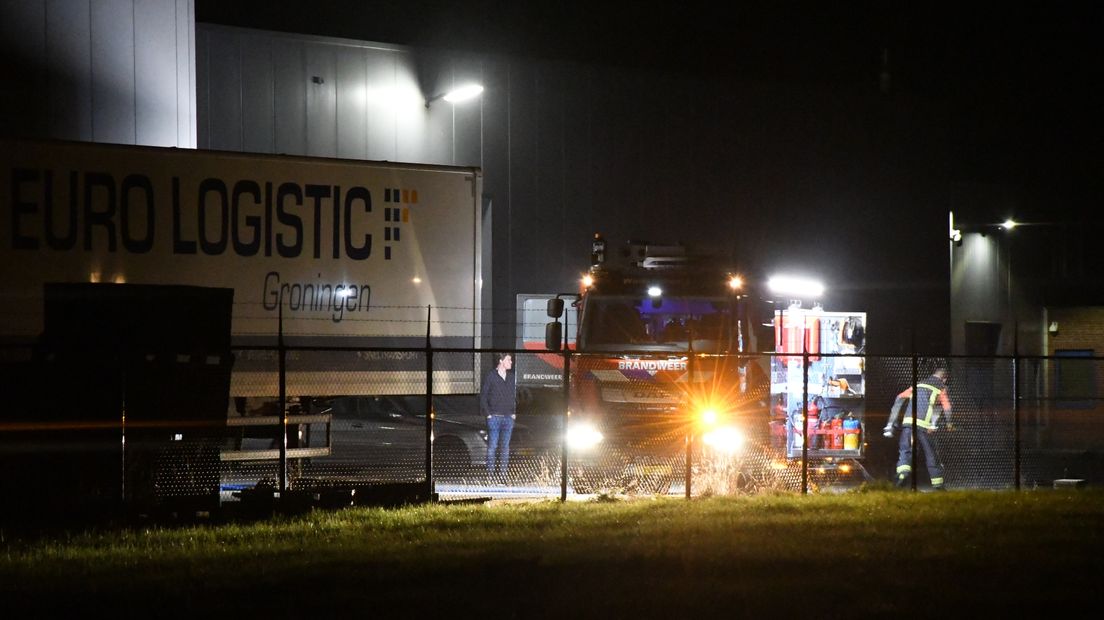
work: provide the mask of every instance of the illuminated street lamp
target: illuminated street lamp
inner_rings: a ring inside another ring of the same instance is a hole
[[[484,89],[483,85],[475,84],[466,84],[453,89],[453,90],[435,95],[427,99],[424,107],[429,108],[432,102],[441,99],[455,104],[472,99],[480,95]]]

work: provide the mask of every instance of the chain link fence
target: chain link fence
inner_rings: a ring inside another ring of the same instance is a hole
[[[456,499],[656,495],[693,496],[775,492],[833,492],[870,484],[901,484],[907,488],[998,489],[1104,483],[1104,408],[1099,393],[1104,361],[1090,356],[998,357],[851,356],[832,367],[859,369],[863,381],[844,386],[835,374],[806,373],[807,358],[791,355],[634,355],[508,350],[517,368],[541,368],[543,383],[516,390],[513,415],[490,418],[480,402],[480,387],[495,376],[495,351],[470,349],[235,347],[232,360],[134,357],[125,354],[52,357],[28,348],[0,348],[0,371],[8,401],[0,428],[3,492],[20,511],[179,510],[214,510],[257,497],[330,497],[345,505],[385,488],[410,497]],[[946,368],[946,403],[907,401],[894,412],[900,397],[915,389],[922,395],[936,368]],[[221,375],[227,376],[222,400],[189,392]],[[940,412],[931,428],[917,426],[914,440],[911,420],[924,420],[929,404]]]

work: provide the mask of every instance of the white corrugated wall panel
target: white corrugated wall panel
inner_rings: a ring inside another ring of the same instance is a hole
[[[134,3],[134,31],[136,143],[157,146],[174,146],[178,143],[177,122],[177,71],[172,70],[176,65],[176,48],[166,42],[175,42],[176,36],[175,18],[176,0],[145,0]]]
[[[415,162],[430,163],[425,147],[426,125],[426,111],[424,104],[418,105],[419,101],[425,102],[417,77],[417,69],[414,59],[408,55],[396,55],[396,67],[393,96],[396,112],[397,145],[396,160],[403,162]]]
[[[243,131],[243,151],[254,152],[268,153],[273,152],[275,144],[274,117],[274,93],[273,62],[271,49],[272,41],[266,37],[246,35],[241,38],[241,66],[242,86],[241,97],[244,113],[242,117]]]
[[[88,141],[92,140],[92,118],[91,113],[92,81],[90,52],[91,38],[89,0],[50,0],[46,5],[46,44],[51,60],[49,68],[49,91],[50,136],[55,138]]]
[[[275,149],[277,153],[301,155],[306,154],[307,148],[306,125],[307,117],[306,94],[307,80],[302,43],[285,39],[274,39],[272,48],[274,68],[274,85]]]
[[[0,104],[0,133],[26,137],[188,147],[195,147],[195,61],[194,0],[0,0],[0,80],[5,85]]]
[[[134,144],[136,140],[136,126],[135,101],[137,97],[135,75],[134,2],[130,0],[102,0],[91,3],[92,115],[93,140],[99,142]]]
[[[306,48],[307,78],[307,155],[312,156],[335,157],[337,153],[337,134],[336,67],[335,50],[332,46],[309,43]]]
[[[208,41],[206,74],[208,105],[208,124],[209,130],[208,145],[211,149],[240,151],[242,147],[243,120],[242,111],[242,84],[240,42],[238,37],[232,37],[212,35]]]
[[[452,163],[456,165],[473,166],[481,166],[482,132],[482,119],[484,96],[463,105],[452,106],[453,126],[453,150]],[[471,83],[480,84],[487,88],[483,76],[481,60],[475,57],[462,57],[453,62],[453,82],[456,87]]]
[[[366,78],[367,92],[366,118],[368,147],[367,158],[371,160],[392,161],[397,160],[397,106],[394,99],[396,64],[396,54],[378,50],[369,50],[367,56]]]
[[[363,159],[367,158],[367,126],[366,93],[367,68],[366,53],[365,49],[348,47],[336,49],[337,68],[336,73],[337,152],[337,157]]]
[[[197,144],[197,130],[196,113],[197,91],[196,73],[197,61],[195,38],[194,0],[176,0],[174,13],[175,29],[174,41],[176,50],[175,59],[176,73],[176,112],[177,146],[184,148],[195,148]]]

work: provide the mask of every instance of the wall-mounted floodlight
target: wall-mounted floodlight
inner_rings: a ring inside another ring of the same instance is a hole
[[[441,93],[427,99],[425,103],[426,108],[429,108],[432,102],[441,99],[454,104],[472,99],[480,95],[484,89],[483,85],[473,84],[468,84],[456,88],[446,93]]]
[[[1000,226],[1006,230],[1011,230],[1019,224],[1011,218],[1004,221]]]
[[[823,295],[825,288],[823,284],[814,280],[783,276],[775,276],[768,279],[768,287],[774,294],[792,296],[802,298],[814,298]]]

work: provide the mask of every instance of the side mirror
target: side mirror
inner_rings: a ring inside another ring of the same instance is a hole
[[[545,349],[550,350],[557,351],[561,350],[562,344],[562,323],[558,322],[550,322],[546,324],[545,335]]]
[[[563,315],[564,305],[564,300],[560,298],[553,298],[548,300],[546,308],[546,312],[549,317],[558,319]]]

